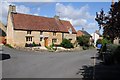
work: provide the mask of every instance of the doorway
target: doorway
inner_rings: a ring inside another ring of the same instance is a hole
[[[48,37],[45,37],[44,40],[44,46],[48,46]]]

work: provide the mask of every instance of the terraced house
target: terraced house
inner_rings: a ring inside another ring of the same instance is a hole
[[[51,18],[39,16],[32,15],[19,13],[16,12],[16,7],[12,5],[10,5],[9,8],[8,16],[7,31],[7,44],[9,44],[14,47],[18,46],[21,47],[25,47],[25,44],[28,43],[28,44],[31,43],[35,42],[37,44],[41,44],[41,46],[48,46],[52,44],[53,43],[57,45],[59,45],[62,41],[65,38],[71,40],[71,41],[73,44],[76,40],[76,31],[69,21],[61,20],[60,21],[59,16],[54,16],[54,18]]]

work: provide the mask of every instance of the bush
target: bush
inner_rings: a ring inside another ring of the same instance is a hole
[[[10,44],[6,44],[4,45],[10,47],[8,48],[13,48]]]
[[[102,39],[102,45],[104,46],[106,44],[111,44],[111,41],[106,38]]]
[[[83,36],[77,37],[77,41],[80,46],[89,46],[89,38],[91,37],[84,35]]]
[[[119,50],[120,52],[119,48],[120,49],[118,46],[119,45],[111,44],[104,44],[104,47],[103,45],[101,51],[99,55],[100,56],[102,60],[105,60],[103,61],[107,64],[112,64],[116,61],[119,62],[118,58],[119,59],[120,58]],[[116,57],[118,57],[119,55],[119,58]],[[104,53],[103,54],[103,52],[104,52]],[[104,56],[104,57],[103,58],[103,56]]]
[[[26,43],[25,46],[26,47],[32,47],[41,46],[40,42],[39,44],[36,44],[34,41],[31,45],[31,42],[30,44]]]
[[[62,47],[67,48],[74,48],[72,43],[69,41],[71,40],[65,39],[64,38],[61,44]]]
[[[113,55],[114,60],[119,64],[120,64],[120,46],[118,46],[115,50],[115,51]]]
[[[44,46],[50,51],[56,51],[57,50],[57,46],[56,48],[53,42],[52,45],[48,46]]]
[[[36,46],[35,42],[33,42],[32,45],[34,48]]]
[[[81,47],[84,49],[82,50],[86,50],[90,48],[86,46],[85,46]]]

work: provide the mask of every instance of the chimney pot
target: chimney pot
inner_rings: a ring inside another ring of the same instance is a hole
[[[16,12],[16,6],[14,5],[9,5],[9,12]]]
[[[57,20],[59,20],[59,16],[55,15],[54,18]]]
[[[82,28],[82,31],[84,31],[84,28]]]

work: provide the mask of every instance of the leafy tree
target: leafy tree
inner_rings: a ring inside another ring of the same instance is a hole
[[[77,41],[80,46],[88,46],[89,44],[89,39],[90,37],[86,35],[82,35],[84,36],[77,37]]]
[[[120,2],[116,2],[116,3],[113,4],[115,5],[111,5],[110,9],[106,15],[104,11],[103,10],[102,8],[100,12],[101,13],[96,12],[96,16],[95,20],[98,22],[99,28],[100,30],[102,26],[104,31],[103,32],[104,37],[105,36],[109,36],[111,40],[114,40],[115,37],[120,37]]]

